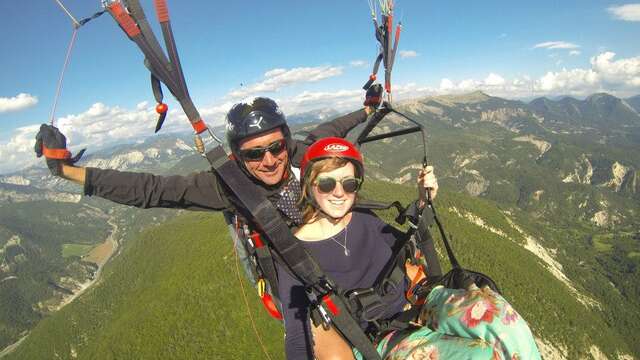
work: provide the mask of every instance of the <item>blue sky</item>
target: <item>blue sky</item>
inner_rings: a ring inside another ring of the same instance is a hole
[[[622,97],[640,94],[640,3],[601,1],[538,1],[525,3],[509,1],[450,1],[400,0],[396,3],[396,17],[402,20],[404,26],[399,48],[403,52],[394,69],[396,99],[469,91],[480,89],[492,95],[514,98],[563,95],[584,96],[597,91],[606,91]],[[355,108],[362,97],[361,85],[366,81],[377,50],[367,0],[283,1],[169,1],[173,28],[192,96],[208,123],[220,124],[229,105],[246,97],[261,95],[276,98],[288,114],[329,107],[343,109]],[[95,144],[99,146],[151,136],[155,122],[154,103],[142,57],[133,43],[126,38],[109,15],[105,14],[80,29],[56,113],[61,127],[69,136],[71,145]],[[32,162],[31,145],[38,124],[48,121],[58,78],[72,31],[71,22],[53,0],[40,1],[0,1],[0,29],[3,54],[0,60],[0,174]],[[64,4],[79,19],[101,9],[99,0],[64,0]],[[167,121],[167,131],[187,128],[174,102],[168,101],[172,113]],[[153,24],[155,16],[150,0],[141,0]]]

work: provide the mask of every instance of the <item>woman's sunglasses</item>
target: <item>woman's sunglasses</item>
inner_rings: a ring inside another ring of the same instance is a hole
[[[240,156],[245,160],[249,160],[254,161],[262,160],[266,153],[269,152],[273,155],[277,155],[286,149],[286,139],[280,139],[273,142],[265,147],[257,147],[246,149],[241,149],[239,152]]]
[[[315,183],[320,193],[330,193],[334,190],[337,185],[338,180],[334,178],[330,177],[318,177]],[[352,177],[348,177],[340,179],[339,181],[343,189],[347,193],[353,193],[357,192],[359,188],[362,181],[360,178]]]

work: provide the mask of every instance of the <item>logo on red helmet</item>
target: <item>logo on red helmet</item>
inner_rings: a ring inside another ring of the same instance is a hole
[[[324,151],[333,152],[343,152],[348,150],[350,148],[347,146],[342,144],[336,143],[331,143],[333,144],[329,144],[324,147]]]

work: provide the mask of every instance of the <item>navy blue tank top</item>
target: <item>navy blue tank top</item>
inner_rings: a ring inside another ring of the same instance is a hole
[[[303,241],[304,246],[318,263],[327,276],[342,290],[371,287],[392,256],[392,248],[399,232],[370,212],[354,211],[352,218],[346,229],[346,247],[350,255],[345,255],[345,230],[327,239],[316,241]],[[287,359],[313,359],[313,349],[309,315],[309,302],[303,286],[298,280],[294,278],[278,264],[279,296],[282,304],[285,329],[285,350]],[[406,288],[394,295],[386,308],[383,318],[389,318],[401,311],[406,302],[404,295]]]

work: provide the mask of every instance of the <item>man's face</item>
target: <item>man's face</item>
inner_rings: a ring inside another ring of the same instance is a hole
[[[288,163],[288,152],[285,146],[283,150],[275,154],[267,150],[261,158],[255,160],[251,159],[241,158],[247,170],[257,179],[268,185],[274,185],[279,183],[282,179],[285,173]],[[240,143],[240,151],[245,150],[259,148],[265,148],[277,141],[284,141],[284,135],[279,128],[262,134],[247,138]]]

